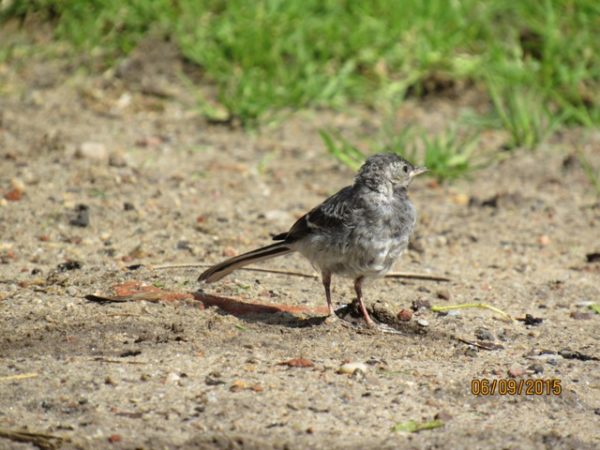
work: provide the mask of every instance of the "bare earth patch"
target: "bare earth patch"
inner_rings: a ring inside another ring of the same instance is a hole
[[[198,116],[193,97],[174,74],[185,67],[169,52],[159,59],[135,54],[117,70],[97,77],[83,77],[61,59],[0,66],[0,194],[0,431],[25,431],[61,437],[48,444],[70,448],[541,448],[598,448],[600,444],[600,317],[588,305],[600,302],[600,265],[585,255],[600,251],[600,205],[578,164],[564,158],[578,148],[600,166],[600,136],[597,131],[568,130],[535,153],[520,152],[466,180],[442,188],[425,179],[416,181],[411,196],[420,214],[416,239],[396,270],[447,275],[451,282],[385,279],[365,286],[365,299],[378,319],[398,331],[395,335],[367,329],[350,316],[324,324],[319,315],[326,303],[319,280],[243,271],[205,289],[205,294],[294,308],[235,315],[194,300],[198,270],[152,270],[152,265],[183,263],[207,264],[269,242],[271,234],[286,230],[299,215],[351,181],[353,174],[326,155],[317,130],[326,125],[353,133],[381,126],[371,111],[297,113],[282,124],[251,133],[224,125],[211,125]],[[481,380],[560,380],[561,394],[472,395],[472,381]],[[470,102],[439,99],[420,104],[406,103],[397,118],[417,120],[435,130]],[[133,281],[183,295],[179,298],[100,303],[87,300],[86,295],[110,295],[112,286]],[[487,310],[466,310],[438,316],[427,306],[485,302],[526,320],[508,323]],[[333,296],[338,307],[353,300],[350,280],[334,279]],[[310,266],[298,256],[269,262],[270,267],[312,273]],[[443,425],[413,433],[393,430],[406,422],[428,423],[436,419]],[[31,441],[19,442],[0,433],[0,449],[31,448]],[[500,137],[491,132],[482,142],[493,149]]]

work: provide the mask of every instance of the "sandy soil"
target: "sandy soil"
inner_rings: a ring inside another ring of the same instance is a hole
[[[576,160],[568,157],[578,148],[600,166],[600,133],[590,130],[567,130],[535,153],[521,152],[475,174],[473,178],[442,187],[425,178],[414,183],[411,196],[419,212],[418,231],[410,250],[398,264],[396,270],[447,275],[451,282],[385,279],[366,286],[365,298],[375,316],[398,332],[394,334],[364,328],[358,319],[323,322],[316,313],[230,315],[215,307],[203,309],[198,301],[136,301],[102,304],[85,300],[88,294],[110,294],[112,285],[134,280],[175,292],[195,292],[198,269],[153,270],[153,264],[210,263],[269,242],[270,234],[285,230],[300,214],[352,180],[352,172],[326,155],[317,130],[328,125],[351,135],[373,133],[382,123],[373,111],[296,113],[282,123],[248,133],[234,126],[207,123],[199,116],[188,87],[177,74],[187,69],[169,46],[147,45],[118,67],[99,76],[87,76],[70,60],[37,56],[0,68],[0,219],[0,449],[33,448],[33,444],[2,437],[2,432],[22,430],[62,437],[47,444],[71,448],[217,448],[238,449],[361,448],[600,448],[600,316],[589,309],[590,302],[600,303],[600,262],[587,261],[586,255],[600,251],[600,205]],[[204,291],[208,293],[259,303],[314,308],[326,306],[321,285],[316,279],[241,271]],[[419,103],[407,102],[398,113],[398,121],[414,120],[436,131],[466,107],[481,108],[474,92],[451,99],[428,99]],[[472,380],[560,380],[561,395],[473,395]],[[544,320],[506,322],[488,310],[466,310],[439,316],[426,306],[486,302],[522,319],[527,314]],[[271,261],[267,267],[312,273],[310,266],[298,256]],[[339,307],[353,300],[350,280],[334,279],[333,296]],[[438,419],[444,426],[415,433],[392,430],[410,420],[426,423]],[[502,134],[484,134],[481,145],[498,149]],[[346,362],[364,363],[364,368],[348,375],[337,370]],[[280,363],[299,358],[310,360],[312,367],[291,367]],[[409,323],[395,319],[399,311],[417,309]]]

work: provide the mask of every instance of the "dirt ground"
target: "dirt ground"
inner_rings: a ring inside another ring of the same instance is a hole
[[[36,444],[66,448],[376,449],[389,448],[600,448],[600,318],[588,305],[600,302],[600,257],[600,203],[573,154],[578,149],[600,166],[600,132],[577,129],[565,131],[534,153],[521,151],[454,184],[438,186],[426,177],[413,183],[411,197],[419,213],[418,229],[410,250],[398,262],[396,270],[448,276],[449,282],[389,278],[366,285],[365,298],[374,316],[398,332],[365,329],[358,319],[323,322],[318,312],[233,315],[194,300],[99,303],[86,300],[86,294],[110,295],[112,286],[133,280],[170,291],[195,292],[198,269],[155,270],[154,265],[186,263],[207,264],[269,242],[271,234],[286,230],[299,215],[351,181],[353,173],[327,155],[318,135],[319,127],[331,127],[350,135],[376,133],[382,118],[372,111],[356,109],[344,112],[299,112],[278,124],[247,132],[233,125],[209,123],[199,115],[194,94],[178,74],[189,71],[169,46],[145,45],[115,69],[89,76],[70,59],[40,55],[0,66],[0,288],[0,449],[34,449],[32,442],[18,442],[4,434],[21,430],[61,437]],[[319,308],[326,306],[321,285],[316,279],[254,272],[240,272],[203,289],[206,293],[266,304]],[[415,121],[435,132],[467,107],[482,112],[476,91],[404,104],[397,113],[398,122]],[[473,395],[472,381],[483,380],[559,380],[562,392],[539,395]],[[489,310],[471,309],[440,315],[428,308],[468,302],[486,302],[519,318],[510,324]],[[313,273],[309,264],[296,255],[268,262],[266,267]],[[334,277],[333,297],[338,307],[353,301],[351,281]],[[412,433],[393,429],[404,422],[431,423],[434,419],[444,426]],[[489,149],[500,148],[501,132],[487,132],[480,144]],[[363,363],[354,373],[339,373],[346,362]],[[399,311],[417,309],[408,323],[396,319]],[[298,358],[306,359],[303,368],[280,364]]]

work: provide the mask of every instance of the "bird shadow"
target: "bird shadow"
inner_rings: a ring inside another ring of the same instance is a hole
[[[265,303],[207,293],[200,289],[194,292],[185,292],[169,290],[146,284],[136,280],[131,280],[126,282],[112,286],[112,295],[88,295],[84,297],[88,300],[99,303],[109,303],[135,301],[141,300],[155,302],[193,301],[198,302],[202,309],[216,307],[221,315],[231,315],[250,323],[263,323],[269,325],[277,325],[292,328],[306,328],[320,326],[335,321],[344,326],[352,328],[361,333],[377,332],[379,327],[382,331],[400,334],[415,335],[422,335],[426,332],[414,323],[401,321],[389,311],[379,308],[371,308],[370,312],[378,327],[372,329],[367,326],[361,313],[357,299],[350,303],[342,306],[335,311],[338,320],[328,317],[328,309],[324,306],[311,307],[307,306]]]

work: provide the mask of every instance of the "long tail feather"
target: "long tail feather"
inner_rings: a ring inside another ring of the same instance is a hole
[[[206,270],[199,276],[198,281],[209,283],[217,281],[221,279],[237,269],[253,263],[269,259],[292,252],[293,250],[282,242],[264,247],[233,257],[215,265]]]

